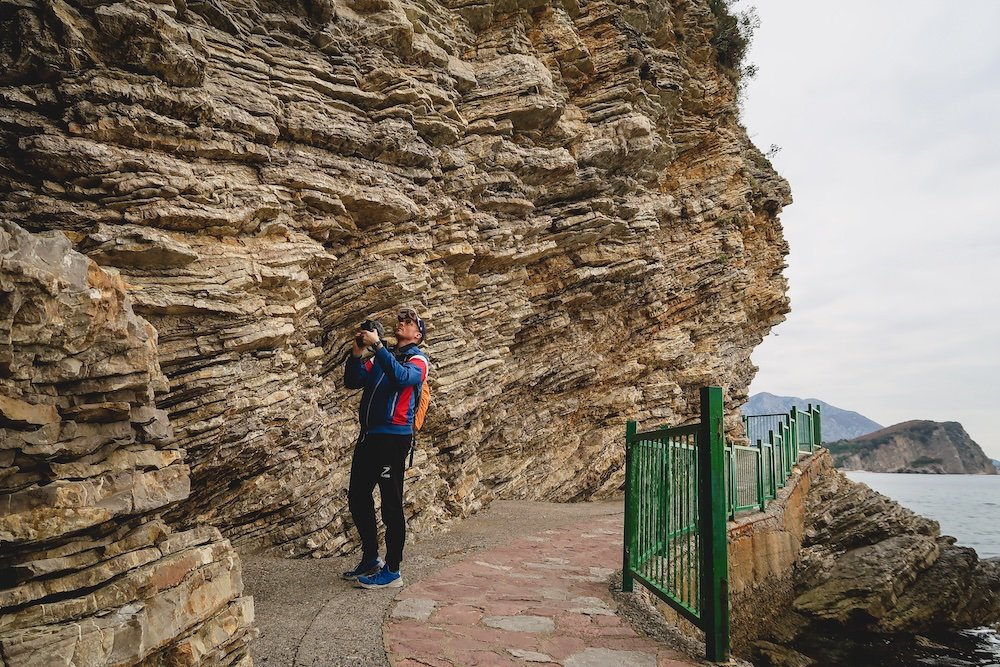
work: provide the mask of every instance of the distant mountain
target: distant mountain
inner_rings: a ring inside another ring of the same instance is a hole
[[[959,423],[916,420],[894,425],[854,439],[826,443],[838,468],[879,472],[907,472],[969,474],[999,474],[993,462],[971,438]]]
[[[1000,471],[1000,460],[992,459],[991,460],[991,461],[996,468]]]
[[[815,398],[803,399],[795,397],[777,396],[764,391],[751,396],[742,409],[742,415],[780,414],[789,412],[793,405],[804,410],[808,404],[819,405],[821,409],[822,441],[827,442],[850,439],[876,431],[884,427],[879,424],[855,412],[842,409]]]

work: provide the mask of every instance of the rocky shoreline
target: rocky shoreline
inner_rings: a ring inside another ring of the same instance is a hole
[[[919,516],[863,484],[853,482],[831,467],[827,456],[826,470],[814,478],[806,502],[805,529],[800,557],[793,572],[793,594],[754,645],[755,662],[765,666],[824,664],[825,654],[861,655],[875,647],[894,643],[919,645],[919,637],[1000,623],[1000,559],[979,559],[974,549],[957,545],[952,537],[941,535],[938,522]]]

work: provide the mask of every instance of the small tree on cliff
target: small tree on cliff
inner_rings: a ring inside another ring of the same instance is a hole
[[[754,65],[745,63],[746,55],[752,40],[754,30],[760,25],[755,7],[751,7],[744,11],[734,13],[731,9],[734,0],[709,0],[709,6],[716,19],[716,25],[714,34],[710,41],[716,50],[718,63],[738,87],[742,79],[751,78],[757,70]]]

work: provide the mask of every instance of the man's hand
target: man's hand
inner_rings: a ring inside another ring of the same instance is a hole
[[[369,347],[379,341],[378,332],[359,329],[356,333],[355,336],[352,352],[355,357],[360,357],[364,349]],[[358,342],[359,338],[362,342],[360,348]]]

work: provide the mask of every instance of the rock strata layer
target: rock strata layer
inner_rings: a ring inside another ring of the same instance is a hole
[[[846,651],[849,646],[882,645],[893,637],[982,626],[1000,622],[1000,559],[980,560],[973,549],[957,545],[954,538],[940,535],[938,523],[915,514],[862,484],[854,483],[832,468],[825,454],[827,471],[815,477],[807,498],[806,528],[800,558],[794,573],[795,598],[785,612],[768,625],[771,634],[756,646],[762,665],[823,664],[823,653],[815,653],[818,640]]]
[[[854,439],[831,443],[829,447],[838,468],[882,472],[956,474],[998,474],[997,469],[981,448],[958,422],[938,422],[923,420],[915,420],[894,425]]]
[[[156,401],[167,414],[190,466],[191,493],[168,518],[192,526],[204,521],[217,527],[239,547],[296,555],[344,553],[355,545],[345,505],[358,396],[343,389],[341,365],[356,325],[370,315],[389,319],[399,303],[413,303],[428,320],[433,402],[407,490],[409,527],[421,532],[468,514],[495,497],[570,500],[613,494],[621,486],[625,420],[682,423],[696,412],[700,385],[726,385],[732,426],[754,371],[749,354],[788,309],[782,267],[787,249],[777,217],[790,192],[738,123],[737,87],[716,46],[719,4],[701,0],[656,2],[336,0],[278,3],[265,0],[0,0],[0,215],[33,232],[63,230],[79,251],[120,275],[136,311],[159,331],[158,358],[170,387]]]
[[[159,366],[156,331],[134,312],[123,281],[72,249],[62,233],[31,234],[11,223],[0,221],[0,584],[0,664],[9,667],[73,665],[250,665],[247,645],[253,634],[253,600],[243,595],[239,560],[230,544],[215,527],[199,526],[176,532],[159,517],[164,509],[188,497],[191,480],[183,452],[172,439],[167,413],[155,405],[154,396],[168,388]]]

